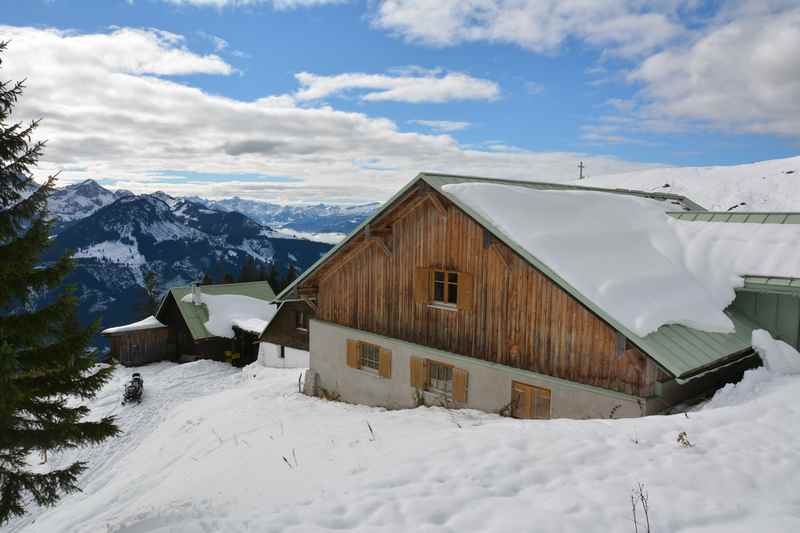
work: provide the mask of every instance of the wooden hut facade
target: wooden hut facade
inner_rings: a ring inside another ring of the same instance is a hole
[[[111,357],[124,366],[138,366],[167,359],[170,353],[168,345],[169,332],[167,327],[152,316],[140,321],[129,325],[105,329],[101,334],[108,338],[110,343]]]

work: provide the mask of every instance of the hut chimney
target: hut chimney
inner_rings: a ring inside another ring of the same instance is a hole
[[[192,282],[192,303],[197,306],[202,305],[202,294],[200,286],[198,282]]]

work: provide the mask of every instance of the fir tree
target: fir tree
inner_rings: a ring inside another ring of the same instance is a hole
[[[239,280],[241,282],[249,282],[258,280],[258,270],[251,256],[246,256],[240,273]]]
[[[213,279],[212,278],[208,272],[205,272],[201,282],[202,285],[213,285],[214,283]]]
[[[269,263],[265,279],[276,294],[278,293],[281,286],[281,281],[280,277],[279,272],[274,263]]]
[[[43,453],[98,443],[118,433],[113,416],[90,422],[84,419],[90,413],[87,407],[68,404],[67,398],[91,399],[110,377],[112,368],[95,369],[95,353],[87,349],[97,326],[83,327],[77,321],[76,299],[70,290],[60,285],[73,266],[69,255],[46,265],[38,260],[48,245],[50,225],[47,215],[47,200],[54,188],[55,177],[50,177],[39,187],[29,176],[44,148],[44,142],[32,142],[32,135],[39,122],[24,124],[11,122],[12,109],[23,92],[23,84],[0,81],[0,526],[12,517],[24,514],[27,498],[40,505],[53,505],[63,494],[78,490],[77,481],[87,464],[76,462],[66,467],[34,472],[29,466],[29,458],[34,452]],[[60,288],[51,303],[35,308],[32,296]],[[0,56],[6,47],[6,43],[0,43]]]
[[[298,276],[297,271],[293,263],[289,263],[289,264],[281,289],[282,290],[292,283]]]
[[[147,271],[144,275],[144,284],[142,300],[139,314],[144,318],[155,314],[157,310],[159,302],[158,299],[158,290],[157,286],[158,282],[156,273],[152,271]]]
[[[234,278],[230,273],[226,272],[225,271],[223,278],[222,283],[228,284],[229,283],[235,283],[235,279]]]

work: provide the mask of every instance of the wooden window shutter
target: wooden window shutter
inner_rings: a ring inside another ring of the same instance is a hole
[[[359,345],[359,341],[351,339],[347,339],[347,366],[353,368],[360,368],[360,360]]]
[[[454,401],[463,404],[467,403],[468,383],[468,371],[461,368],[453,368],[453,381],[452,396]]]
[[[536,387],[534,391],[532,409],[532,418],[539,419],[549,419],[551,416],[551,394],[550,390]]]
[[[391,379],[392,363],[392,352],[389,350],[380,347],[379,352],[379,374],[381,378]]]
[[[427,386],[428,375],[427,377],[427,359],[412,356],[410,359],[410,380],[412,386],[418,389],[425,389]]]
[[[472,274],[459,272],[458,277],[459,294],[458,301],[458,308],[467,311],[473,310],[474,298],[474,278]]]
[[[428,304],[430,301],[431,270],[424,268],[416,268],[414,275],[414,302],[418,304]]]

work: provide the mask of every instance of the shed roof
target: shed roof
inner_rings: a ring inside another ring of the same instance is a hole
[[[668,212],[675,216],[685,211],[697,215],[703,212],[702,207],[683,196],[669,193],[587,187],[543,182],[529,182],[443,174],[423,173],[396,194],[368,219],[361,224],[344,240],[332,249],[278,295],[278,300],[289,296],[298,285],[354,237],[374,219],[392,207],[395,202],[420,181],[425,182],[457,206],[528,262],[543,273],[588,308],[623,334],[673,376],[686,379],[720,364],[726,364],[731,357],[751,352],[751,333],[757,326],[733,308],[726,312],[735,325],[735,333],[711,333],[677,325],[666,325],[643,337],[634,333],[574,288],[547,265],[540,261],[498,228],[488,219],[445,190],[445,185],[477,182],[503,184],[545,190],[577,190],[632,195],[671,203],[677,207]]]
[[[184,302],[183,297],[191,293],[192,286],[170,288],[169,295],[173,297],[181,315],[194,340],[209,338],[215,336],[206,329],[205,324],[209,319],[208,310],[205,305],[197,306],[189,302]],[[233,295],[246,296],[259,299],[268,303],[275,299],[275,294],[268,282],[263,281],[247,282],[226,284],[200,285],[201,292],[212,295]],[[169,297],[165,297],[158,309],[156,316],[161,318],[164,304]]]

